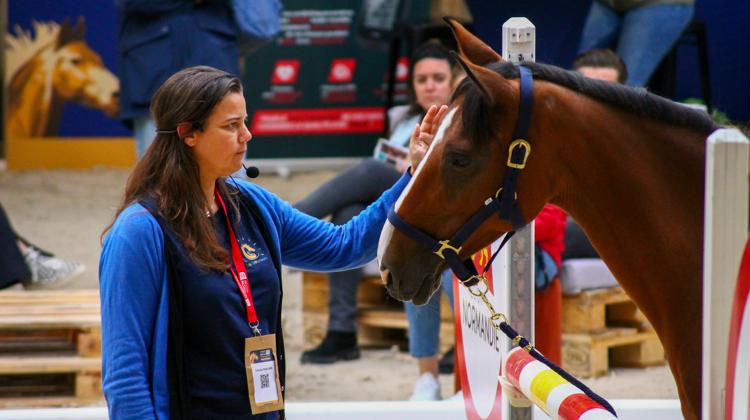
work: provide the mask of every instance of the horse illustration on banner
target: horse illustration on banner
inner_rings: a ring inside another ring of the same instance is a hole
[[[6,33],[6,61],[5,84],[8,94],[7,134],[9,138],[21,138],[57,136],[64,103],[73,102],[101,111],[113,118],[119,111],[119,82],[116,76],[103,65],[101,57],[87,45],[84,38],[85,28],[84,18],[80,16],[74,27],[66,20],[62,23],[32,21],[34,35],[18,26],[14,28],[15,34]]]

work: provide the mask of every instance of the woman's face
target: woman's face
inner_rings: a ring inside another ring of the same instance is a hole
[[[449,102],[452,93],[451,84],[451,70],[449,62],[443,59],[429,58],[425,58],[415,63],[413,71],[413,85],[417,102],[425,111],[432,105],[440,106]]]
[[[245,124],[247,116],[245,99],[241,93],[229,93],[217,104],[205,123],[202,131],[196,130],[185,138],[185,142],[193,148],[194,155],[199,165],[202,177],[206,176],[213,178],[230,175],[240,169],[246,150],[246,143],[253,137]]]

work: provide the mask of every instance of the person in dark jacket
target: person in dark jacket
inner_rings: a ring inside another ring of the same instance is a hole
[[[238,29],[233,16],[230,1],[210,0],[114,0],[120,14],[118,38],[118,75],[120,79],[120,118],[133,126],[138,158],[142,157],[154,138],[154,123],[149,114],[150,101],[157,88],[173,74],[184,68],[197,65],[206,65],[235,74],[239,74]]]

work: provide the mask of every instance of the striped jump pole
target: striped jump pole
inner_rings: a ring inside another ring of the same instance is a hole
[[[544,364],[536,360],[528,353],[519,347],[515,347],[507,356],[503,365],[504,378],[517,390],[553,419],[570,420],[604,420],[617,418],[601,405],[590,398],[580,390]]]

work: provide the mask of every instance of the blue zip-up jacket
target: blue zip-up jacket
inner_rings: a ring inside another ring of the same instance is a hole
[[[158,88],[172,75],[182,69],[197,65],[206,65],[235,74],[239,74],[238,29],[229,0],[207,0],[200,2],[192,0],[114,0],[119,12],[118,51],[118,74],[120,82],[120,118],[124,120],[148,116],[150,100]]]
[[[167,351],[169,308],[168,271],[164,256],[164,234],[157,220],[141,204],[132,204],[120,214],[104,241],[99,270],[102,314],[102,371],[103,388],[111,419],[168,419],[170,406],[167,373]],[[396,184],[360,214],[345,225],[337,226],[304,214],[296,210],[288,203],[258,186],[244,181],[236,181],[240,192],[255,204],[259,210],[261,220],[270,236],[269,246],[285,265],[308,270],[331,271],[347,269],[363,265],[375,257],[380,232],[385,221],[388,209],[392,206],[410,179],[406,173]]]

